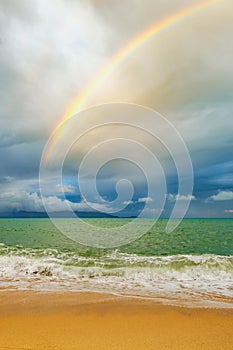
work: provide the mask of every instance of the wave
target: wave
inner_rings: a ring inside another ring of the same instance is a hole
[[[233,293],[233,256],[207,255],[181,255],[159,256],[141,256],[134,254],[126,254],[116,251],[98,256],[84,256],[72,251],[59,251],[55,249],[26,249],[22,247],[10,247],[0,244],[0,288],[44,290],[85,291],[93,291],[140,297],[153,298],[165,303],[196,306],[232,307]]]

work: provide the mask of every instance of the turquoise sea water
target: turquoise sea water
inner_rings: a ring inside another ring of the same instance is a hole
[[[159,220],[155,226],[146,234],[139,239],[127,245],[114,249],[100,249],[83,246],[69,239],[59,232],[48,219],[0,219],[0,289],[30,289],[39,290],[94,291],[153,298],[161,302],[197,306],[231,307],[233,298],[233,219],[185,219],[173,233],[165,233],[166,220]],[[85,219],[91,224],[104,227],[124,225],[129,219]],[[64,219],[68,228],[71,222],[69,219]]]

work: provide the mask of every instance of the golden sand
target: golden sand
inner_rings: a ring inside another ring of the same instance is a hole
[[[87,350],[130,350],[153,350],[179,350],[197,350],[201,349],[210,350],[233,349],[233,310],[198,309],[178,308],[159,305],[152,301],[91,293],[46,293],[24,292],[9,292],[5,291],[0,293],[0,349],[37,350],[47,349],[62,350],[78,349]]]

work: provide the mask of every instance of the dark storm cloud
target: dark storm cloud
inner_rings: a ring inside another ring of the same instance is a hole
[[[61,0],[54,2],[43,0],[1,0],[0,5],[0,86],[1,97],[0,112],[0,153],[1,163],[0,172],[1,198],[5,201],[1,208],[6,205],[8,199],[15,195],[15,208],[41,208],[41,202],[38,196],[38,176],[41,154],[47,139],[69,104],[101,65],[108,58],[125,43],[150,24],[182,8],[187,7],[187,1],[137,0],[122,2],[102,0],[83,1]],[[206,198],[217,195],[218,191],[232,191],[232,147],[233,81],[231,72],[233,68],[232,26],[233,8],[223,3],[207,12],[191,17],[137,50],[122,65],[113,76],[98,88],[95,103],[121,99],[144,104],[160,110],[177,127],[188,146],[193,163],[195,176],[194,191],[195,200],[191,202],[190,216],[207,215],[231,215],[232,205],[220,202],[205,202]],[[115,169],[113,165],[108,172],[101,174],[99,185],[101,192],[111,199],[115,196],[116,171],[123,168]],[[136,198],[146,197],[145,187],[134,173],[138,181],[134,200],[128,209],[132,214],[140,208]],[[168,193],[172,195],[177,194],[178,184],[176,175],[174,171],[167,173]],[[56,194],[52,200],[58,207],[62,207],[56,183],[51,180],[48,187]],[[85,153],[85,144],[79,154]],[[198,2],[193,0],[190,5]]]
[[[1,95],[0,122],[0,135],[1,145],[6,146],[19,143],[48,138],[56,122],[61,116],[73,97],[77,94],[83,83],[99,62],[104,54],[102,47],[102,30],[100,26],[95,20],[94,15],[88,5],[82,5],[78,2],[69,7],[65,1],[58,1],[55,5],[46,1],[10,1],[1,1],[0,8],[1,12],[0,19],[1,40],[0,71],[1,79],[0,83]],[[95,40],[90,47],[90,39],[95,33]]]
[[[1,148],[1,158],[0,177],[5,177],[9,176],[18,179],[29,179],[32,177],[38,177],[40,160],[43,147],[43,143],[33,142],[35,143],[23,143],[12,146],[11,147]]]
[[[84,82],[102,59],[104,52],[102,45],[103,34],[101,26],[95,20],[94,15],[87,3],[73,2],[72,6],[65,1],[58,0],[56,4],[45,1],[23,1],[3,0],[0,4],[0,36],[1,40],[0,51],[0,89],[1,93],[0,116],[0,156],[1,162],[0,175],[4,184],[7,177],[13,177],[17,180],[11,183],[12,187],[22,190],[23,185],[26,190],[31,187],[31,183],[38,181],[39,166],[43,148],[56,123],[61,117],[67,106],[80,89]],[[95,40],[90,44],[90,39],[95,36]],[[22,180],[19,184],[18,180]]]

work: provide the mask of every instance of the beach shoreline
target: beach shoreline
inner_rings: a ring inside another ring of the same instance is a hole
[[[233,343],[233,334],[232,330],[233,316],[233,309],[194,308],[180,307],[165,305],[152,300],[111,295],[112,294],[65,292],[5,291],[0,292],[0,349],[13,349],[17,350],[28,349],[34,350],[45,349],[66,349],[70,350],[77,349],[121,349],[125,350],[132,349],[154,349],[178,349],[224,349],[231,350]]]

